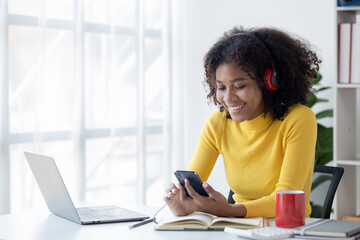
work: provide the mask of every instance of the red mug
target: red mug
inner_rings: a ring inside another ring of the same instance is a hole
[[[301,226],[305,224],[305,195],[304,191],[294,190],[285,190],[281,191],[277,191],[275,198],[276,207],[275,211],[276,217],[276,226],[282,228],[293,228]]]

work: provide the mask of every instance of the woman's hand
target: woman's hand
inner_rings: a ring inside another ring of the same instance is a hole
[[[205,190],[209,195],[209,197],[206,197],[199,194],[191,187],[190,183],[186,178],[185,182],[185,186],[189,194],[192,198],[193,199],[189,199],[189,203],[192,207],[198,211],[204,212],[219,216],[229,216],[229,214],[231,214],[230,206],[227,202],[227,199],[219,192],[213,189],[209,184],[205,182],[203,183],[203,187]]]
[[[226,198],[221,193],[214,190],[208,183],[204,182],[203,185],[204,188],[209,195],[209,198],[198,194],[191,186],[188,180],[185,178],[185,186],[189,194],[193,198],[186,197],[185,191],[183,187],[179,184],[177,188],[173,183],[166,191],[168,195],[164,197],[164,201],[173,200],[169,203],[169,207],[175,216],[183,216],[193,212],[198,211],[204,212],[219,216],[229,216],[244,217],[246,214],[246,208],[241,204],[228,204]]]
[[[186,201],[188,197],[186,196],[185,189],[179,184],[178,183],[176,187],[174,183],[171,183],[167,189],[166,190],[166,196],[164,196],[164,201],[168,202],[170,199],[171,201],[168,205],[170,209],[175,216],[184,216],[189,214],[195,211],[195,210],[191,208],[187,201]]]

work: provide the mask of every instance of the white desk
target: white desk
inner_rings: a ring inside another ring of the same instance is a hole
[[[21,239],[22,240],[70,240],[77,239],[82,240],[103,239],[112,240],[110,239],[123,240],[160,240],[164,239],[179,240],[188,240],[192,239],[207,240],[239,240],[239,238],[233,235],[220,231],[158,231],[154,230],[154,223],[152,223],[129,230],[127,227],[137,222],[114,223],[87,225],[80,225],[56,216],[48,212],[28,211],[30,212],[18,213],[14,214],[0,215],[0,239],[13,240]],[[131,207],[125,206],[129,209],[133,210],[152,216],[158,208],[142,206],[136,207]],[[159,215],[159,217],[170,214],[167,207]]]
[[[44,211],[40,212],[36,211],[31,211],[27,212],[3,215],[0,215],[0,239],[13,240],[21,239],[22,240],[68,240],[79,239],[90,240],[94,239],[98,240],[103,239],[112,240],[110,239],[123,240],[160,240],[164,239],[179,240],[195,239],[218,240],[239,239],[229,234],[219,231],[158,231],[154,230],[155,223],[152,223],[129,230],[127,227],[137,222],[112,223],[88,225],[80,225],[54,215],[49,212]],[[141,206],[139,207],[126,207],[129,209],[143,213],[152,217],[158,208]],[[168,209],[164,209],[162,213],[159,213],[159,217],[168,214]]]

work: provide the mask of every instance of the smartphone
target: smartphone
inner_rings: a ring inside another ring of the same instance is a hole
[[[208,194],[202,186],[202,182],[199,176],[196,172],[192,171],[186,171],[178,170],[175,172],[174,173],[179,182],[184,188],[187,196],[190,197],[185,187],[185,178],[189,180],[190,184],[195,191],[199,194],[203,196],[209,196]]]

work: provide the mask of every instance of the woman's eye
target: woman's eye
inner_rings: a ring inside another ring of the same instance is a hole
[[[245,87],[247,85],[243,85],[239,86],[236,86],[235,89],[241,89]]]
[[[225,87],[221,87],[219,86],[218,85],[217,90],[221,91],[225,89]]]

